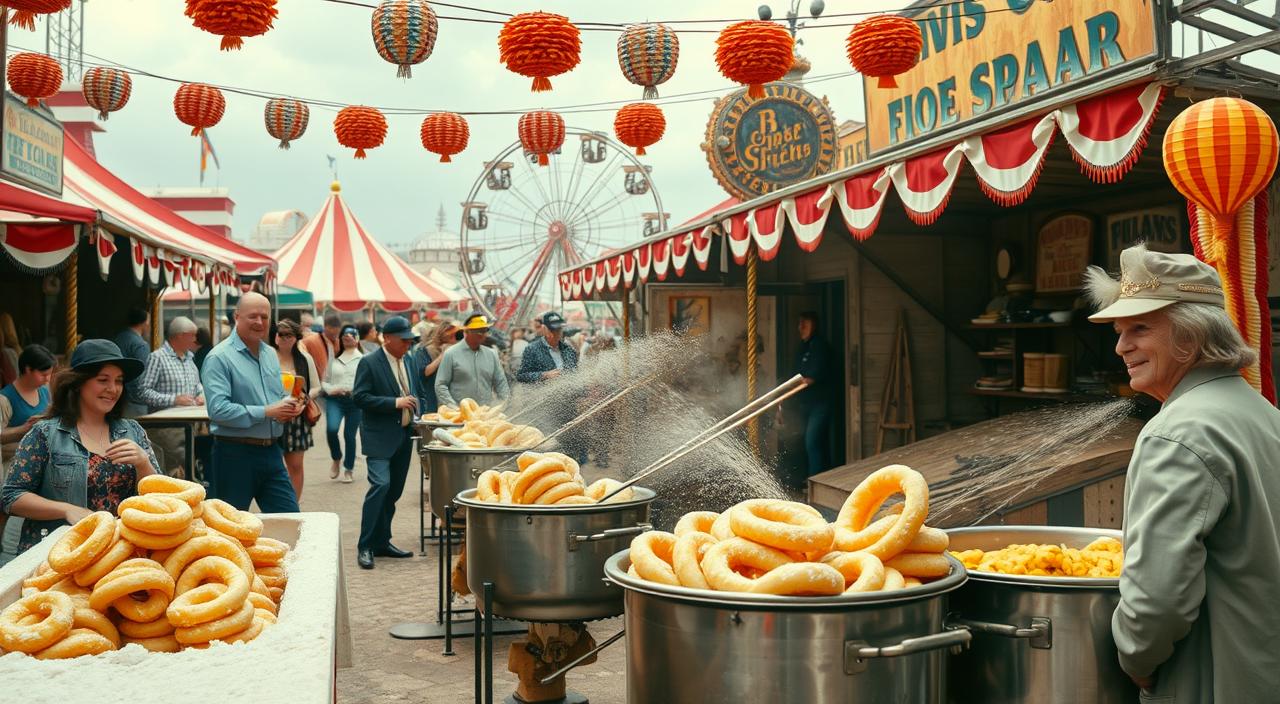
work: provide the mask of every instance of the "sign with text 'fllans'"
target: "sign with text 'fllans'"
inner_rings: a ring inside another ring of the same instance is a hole
[[[923,42],[920,64],[896,78],[899,88],[878,89],[876,78],[864,81],[871,153],[945,129],[1016,103],[1027,102],[1059,86],[1080,81],[1125,64],[1149,60],[1155,56],[1154,0],[1073,0],[1062,2],[1042,2],[1035,0],[941,0],[912,15],[922,30]]]

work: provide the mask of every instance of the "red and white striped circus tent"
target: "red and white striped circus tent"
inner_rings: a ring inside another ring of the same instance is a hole
[[[390,312],[404,311],[420,306],[447,306],[460,300],[463,294],[447,290],[415,271],[405,262],[380,244],[360,223],[340,195],[340,184],[334,182],[327,200],[318,215],[273,255],[279,265],[279,281],[284,285],[310,292],[317,306],[326,305],[344,312],[356,311],[374,305]]]

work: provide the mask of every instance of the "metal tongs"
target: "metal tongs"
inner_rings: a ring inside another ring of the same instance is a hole
[[[801,375],[796,375],[781,384],[762,396],[749,402],[743,407],[657,460],[601,498],[598,503],[604,503],[610,498],[703,446],[722,435],[743,425],[805,388],[807,384]]]

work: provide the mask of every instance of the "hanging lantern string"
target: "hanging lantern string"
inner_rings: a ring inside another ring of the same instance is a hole
[[[1008,7],[1002,8],[969,10],[965,8],[966,0],[953,0],[946,2],[928,5],[928,9],[951,6],[960,11],[948,13],[949,17],[965,17],[1016,11]],[[583,31],[621,32],[628,24],[640,22],[600,22],[574,19],[574,23]],[[707,19],[655,20],[651,21],[670,25],[713,24],[727,25],[744,20],[739,19]],[[838,13],[824,16],[830,18],[863,18],[876,15],[906,13],[910,8]],[[433,2],[432,5],[479,13],[508,17],[514,16],[509,13],[477,7]],[[438,15],[439,20],[446,20],[499,25],[504,24],[505,20],[471,17]],[[811,23],[805,25],[805,29],[846,28],[856,26],[856,22],[843,22]],[[375,4],[358,0],[323,0],[328,3],[374,9]],[[720,29],[681,28],[680,33],[701,33],[718,34]]]
[[[202,83],[229,93],[262,99],[291,98],[303,101],[314,108],[336,112],[353,102],[314,99],[288,94],[244,88],[205,81],[177,78],[131,67],[85,52],[86,59],[83,63],[86,68],[97,66],[122,69],[132,75],[175,83]],[[425,115],[446,112],[454,112],[466,116],[493,116],[520,115],[539,108],[526,108],[478,111],[450,110],[442,108],[397,107],[371,106],[389,115]],[[577,104],[547,109],[566,114],[578,114],[612,112],[624,105],[635,102],[634,98]],[[723,87],[673,94],[651,102],[663,106],[706,101],[708,95],[722,95],[732,92],[735,88]],[[806,85],[821,83],[857,75],[855,71],[845,71],[806,78]],[[11,54],[27,50],[10,44]]]

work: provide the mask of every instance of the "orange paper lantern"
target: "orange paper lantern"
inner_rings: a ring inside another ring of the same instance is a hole
[[[243,43],[242,38],[262,35],[271,29],[278,12],[276,8],[277,0],[186,0],[186,16],[190,17],[197,28],[222,37],[220,48],[224,51],[241,49]]]
[[[748,98],[761,98],[765,96],[763,84],[782,79],[794,63],[794,40],[786,28],[770,21],[750,20],[734,23],[722,30],[717,39],[716,61],[722,75],[735,82],[748,85]]]
[[[387,131],[387,121],[381,112],[375,108],[363,106],[347,106],[340,111],[334,122],[334,130],[340,144],[346,147],[355,149],[355,158],[363,160],[366,156],[365,150],[380,146],[384,141]]]
[[[9,85],[13,92],[25,98],[27,105],[33,107],[38,106],[40,101],[56,95],[60,88],[63,75],[60,64],[49,56],[37,53],[20,53],[9,58],[6,72]]]
[[[923,44],[921,30],[914,20],[900,15],[879,15],[860,21],[851,31],[847,40],[847,52],[849,60],[853,67],[865,76],[878,78],[877,87],[882,88],[897,88],[894,76],[909,70],[917,64]]]
[[[504,24],[499,36],[500,59],[509,70],[533,78],[532,92],[549,91],[552,87],[549,78],[572,70],[580,61],[581,42],[579,30],[565,16],[542,12],[532,12],[515,15]]]
[[[6,7],[14,11],[13,15],[10,20],[10,24],[33,31],[35,30],[35,16],[39,14],[51,14],[60,12],[70,7],[72,0],[5,0],[0,7]]]
[[[425,149],[441,155],[440,162],[452,162],[451,156],[465,150],[469,140],[469,128],[466,120],[461,115],[449,112],[431,114],[422,121],[420,132],[421,141]]]
[[[131,95],[131,78],[128,73],[117,69],[105,67],[92,67],[85,72],[82,82],[82,93],[88,105],[99,111],[99,119],[107,120],[110,112],[118,111],[126,105]]]
[[[545,166],[549,164],[549,154],[560,148],[563,144],[565,136],[565,126],[563,118],[557,113],[549,111],[534,111],[522,115],[518,124],[519,138],[525,150],[537,156],[539,165]]]
[[[177,116],[182,122],[192,127],[191,136],[198,136],[202,130],[216,125],[221,119],[225,110],[225,99],[220,90],[204,84],[182,84],[174,96],[174,109]]]
[[[622,107],[615,116],[614,126],[615,132],[621,142],[636,149],[636,154],[642,156],[646,154],[645,148],[654,144],[660,140],[665,130],[665,117],[660,108],[650,103],[633,103]]]

